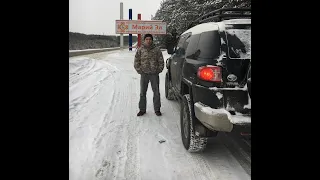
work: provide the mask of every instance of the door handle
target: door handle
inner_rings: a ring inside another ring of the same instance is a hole
[[[173,62],[174,65],[178,64],[176,63],[178,62]]]

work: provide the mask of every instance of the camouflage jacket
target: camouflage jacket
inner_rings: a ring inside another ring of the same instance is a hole
[[[156,45],[152,44],[149,48],[143,45],[137,50],[134,61],[134,67],[139,74],[145,73],[146,74],[158,74],[162,72],[164,68],[164,61],[162,53],[160,49],[154,46]]]

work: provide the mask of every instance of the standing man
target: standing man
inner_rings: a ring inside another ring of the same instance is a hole
[[[134,61],[134,67],[137,72],[141,75],[140,84],[140,95],[139,108],[140,110],[137,116],[143,116],[146,112],[146,95],[148,87],[149,81],[151,82],[151,86],[154,94],[153,99],[154,111],[157,116],[161,116],[160,107],[161,107],[159,87],[159,73],[163,72],[164,66],[164,61],[162,53],[160,49],[156,47],[153,43],[153,36],[150,34],[146,34],[144,37],[144,42],[138,50],[137,50]]]

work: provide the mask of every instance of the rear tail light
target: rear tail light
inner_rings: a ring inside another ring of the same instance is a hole
[[[217,82],[221,82],[221,68],[218,66],[203,66],[198,69],[198,74],[197,74],[200,79],[207,81]]]

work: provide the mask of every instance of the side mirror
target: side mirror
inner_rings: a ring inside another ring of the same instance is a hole
[[[172,55],[174,53],[173,48],[169,49],[169,47],[167,50],[168,54]]]
[[[167,50],[168,54],[172,55],[174,52],[174,47],[172,45],[168,45],[167,48]]]

